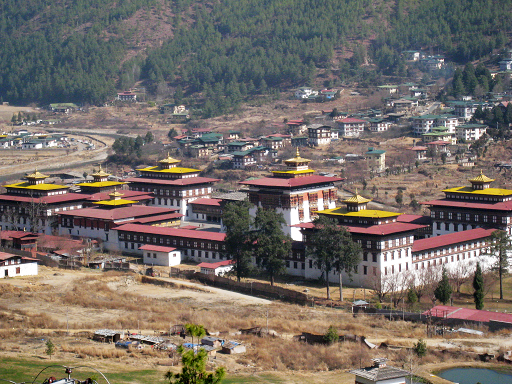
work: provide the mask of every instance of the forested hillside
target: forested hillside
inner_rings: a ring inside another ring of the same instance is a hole
[[[252,94],[264,94],[312,82],[321,68],[338,79],[363,78],[361,64],[373,61],[377,66],[376,73],[402,74],[404,65],[399,53],[406,49],[424,49],[442,53],[461,63],[484,56],[508,43],[512,29],[512,0],[461,0],[456,2],[445,0],[222,0],[208,3],[195,0],[59,0],[0,0],[0,98],[15,103],[72,101],[98,104],[112,98],[116,88],[126,88],[141,79],[153,93],[169,85],[183,90],[186,95],[203,95],[205,116],[228,110]],[[126,59],[140,24],[134,23],[127,29],[127,22],[140,10],[159,15],[159,22],[172,30],[172,37],[149,48],[137,57]]]

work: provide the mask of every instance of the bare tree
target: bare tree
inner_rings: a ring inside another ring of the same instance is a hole
[[[382,276],[380,270],[377,275],[381,278],[369,278],[368,281],[373,293],[378,299],[381,304],[383,302],[390,291],[388,280],[388,276]]]
[[[461,286],[467,282],[468,282],[475,268],[474,261],[469,263],[457,263],[457,265],[451,269],[448,273],[449,278],[455,288],[457,293],[460,293]]]
[[[387,280],[387,281],[392,299],[393,305],[396,308],[400,302],[403,301],[411,284],[411,281],[413,278],[412,274],[408,272],[402,272],[390,275]]]
[[[430,300],[435,299],[434,292],[441,275],[441,268],[438,266],[418,270],[415,275],[414,283],[416,294],[418,298],[418,302],[420,302],[422,297],[426,297]]]

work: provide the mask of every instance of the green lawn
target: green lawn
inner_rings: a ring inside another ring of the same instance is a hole
[[[34,361],[22,359],[6,358],[0,359],[0,379],[10,380],[19,383],[21,382],[32,383],[39,372],[50,365],[56,365],[45,370],[38,378],[36,383],[41,383],[47,378],[53,376],[58,379],[66,377],[65,371],[62,365],[68,365],[66,362],[53,362],[49,360],[39,361]],[[103,371],[102,372],[112,384],[137,384],[164,383],[163,374],[155,370],[141,370],[137,371],[115,372]],[[83,368],[78,368],[73,371],[71,376],[82,381],[89,377],[94,376],[100,384],[105,382],[100,379],[101,375],[91,369]],[[94,366],[94,364],[85,362],[82,364],[70,363],[69,366]]]

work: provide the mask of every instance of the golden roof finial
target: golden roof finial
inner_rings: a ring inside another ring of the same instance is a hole
[[[296,158],[300,158],[300,155],[299,148],[297,145],[296,152]]]

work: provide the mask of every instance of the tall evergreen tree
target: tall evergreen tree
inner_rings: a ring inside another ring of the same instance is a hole
[[[507,273],[509,264],[508,255],[509,252],[512,251],[512,245],[509,238],[507,233],[502,230],[497,230],[492,233],[489,247],[487,250],[487,255],[497,258],[493,266],[494,270],[498,271],[500,288],[500,299],[503,300],[503,276]]]
[[[481,310],[484,308],[484,284],[482,271],[479,263],[477,263],[476,269],[474,277],[473,282],[474,293],[473,293],[475,304],[476,309]]]
[[[247,276],[250,270],[251,246],[251,228],[253,221],[249,213],[251,205],[248,201],[243,201],[239,202],[227,203],[223,210],[222,220],[226,230],[225,244],[226,248],[226,255],[235,261],[235,273],[238,281]]]
[[[254,222],[255,231],[253,232],[254,246],[254,253],[258,266],[263,269],[270,279],[271,285],[274,286],[275,277],[285,272],[285,258],[291,253],[291,241],[290,237],[284,234],[282,228],[286,223],[282,214],[277,212],[273,209],[268,209],[259,207]]]
[[[450,300],[452,292],[452,290],[446,270],[443,266],[442,277],[437,286],[434,292],[435,298],[444,304],[445,304]]]
[[[330,293],[329,274],[333,271],[338,271],[340,284],[340,299],[343,299],[342,290],[342,271],[354,271],[360,260],[360,251],[354,243],[350,235],[347,230],[325,216],[321,216],[314,220],[315,229],[312,234],[308,236],[307,243],[307,248],[308,256],[314,260],[315,264],[322,272],[326,281],[327,295],[327,299],[330,299]]]

